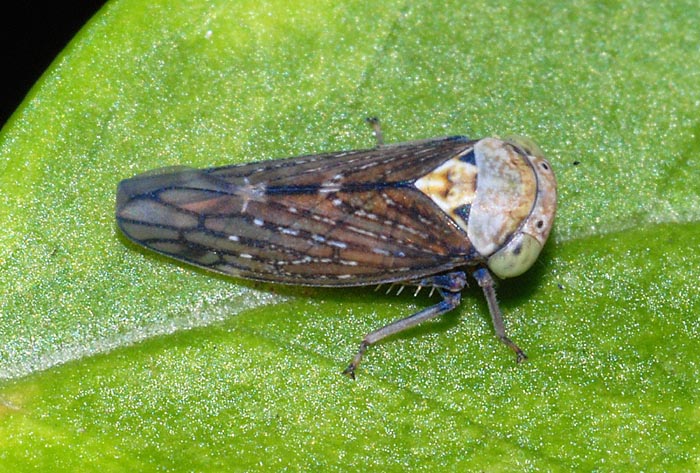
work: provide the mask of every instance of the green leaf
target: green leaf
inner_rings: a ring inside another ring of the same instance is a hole
[[[700,348],[700,126],[699,122],[700,14],[694,2],[653,3],[463,2],[185,2],[113,0],[90,22],[48,70],[0,135],[0,468],[10,471],[50,471],[389,470],[689,471],[699,469]],[[143,251],[119,236],[113,219],[117,181],[149,169],[177,164],[202,167],[373,145],[373,138],[361,120],[370,114],[381,117],[387,142],[446,135],[530,135],[546,151],[558,176],[560,196],[556,228],[537,266],[520,278],[500,283],[499,294],[509,333],[527,352],[531,361],[520,366],[494,337],[486,306],[476,288],[466,289],[460,309],[370,349],[354,383],[340,374],[365,333],[435,302],[427,296],[389,295],[369,289],[325,290],[268,286],[206,274]]]

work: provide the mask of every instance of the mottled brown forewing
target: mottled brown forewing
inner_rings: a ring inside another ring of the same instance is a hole
[[[458,137],[407,143],[373,149],[316,155],[202,170],[182,169],[162,174],[141,175],[120,184],[117,214],[118,224],[125,234],[140,244],[180,260],[212,270],[245,278],[302,285],[345,286],[414,280],[466,264],[475,264],[471,245],[465,233],[428,197],[414,187],[413,182],[458,154],[463,153],[474,143],[464,138]]]

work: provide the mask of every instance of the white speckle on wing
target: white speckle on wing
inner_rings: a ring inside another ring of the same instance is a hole
[[[332,240],[328,240],[327,243],[328,245],[343,249],[347,248],[347,244],[343,242],[339,241]]]
[[[299,230],[294,229],[285,227],[278,227],[278,230],[282,233],[288,235],[294,236],[298,236],[299,234]]]
[[[323,183],[322,183],[318,192],[322,194],[327,193],[331,193],[340,191],[341,187],[342,186],[338,183],[333,181],[327,181]]]

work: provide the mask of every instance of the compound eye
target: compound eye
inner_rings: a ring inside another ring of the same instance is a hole
[[[520,233],[513,238],[507,245],[495,253],[489,258],[487,263],[492,272],[502,279],[518,276],[528,270],[539,256],[542,246],[538,240],[528,234]]]

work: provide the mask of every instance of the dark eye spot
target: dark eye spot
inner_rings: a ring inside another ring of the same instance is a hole
[[[545,163],[541,163],[541,167],[546,170],[549,170],[549,166]]]
[[[536,223],[537,228],[540,228],[541,229],[545,223],[541,220]]]

